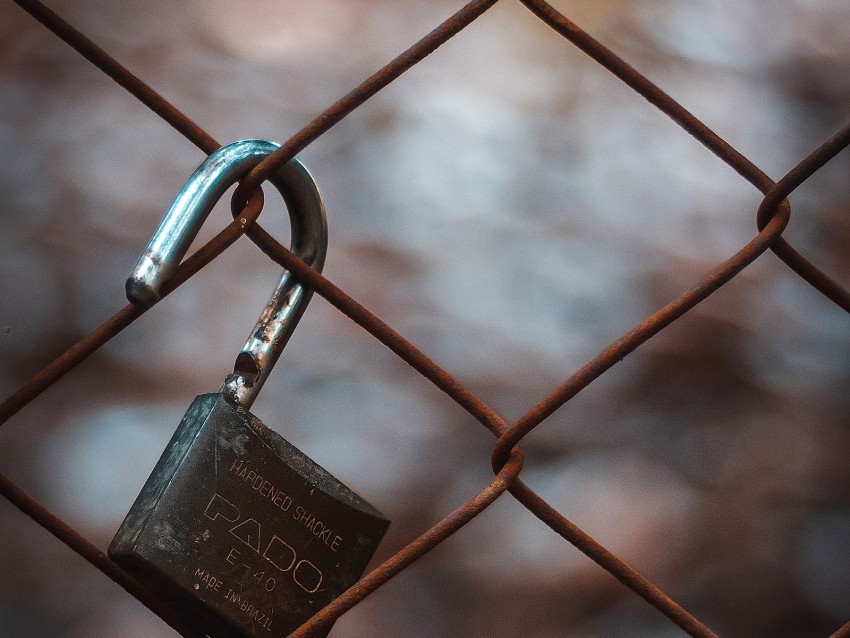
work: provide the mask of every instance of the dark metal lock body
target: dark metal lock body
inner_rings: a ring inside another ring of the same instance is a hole
[[[286,636],[359,579],[390,522],[377,510],[247,411],[305,309],[311,293],[285,272],[220,392],[196,397],[108,549],[110,556],[155,592],[169,600],[188,625],[213,638]],[[278,146],[264,141],[248,140],[227,145],[212,155],[194,172],[171,207],[127,283],[128,297],[135,303],[150,303],[158,299],[160,286],[169,278],[219,196]],[[322,270],[327,240],[324,208],[312,177],[296,159],[274,172],[270,180],[286,200],[292,227],[292,251],[317,270]]]
[[[192,404],[109,549],[111,557],[135,573],[142,573],[150,586],[172,600],[196,626],[215,636],[286,636],[359,579],[389,524],[383,515],[248,412],[238,410],[222,393],[198,396]]]

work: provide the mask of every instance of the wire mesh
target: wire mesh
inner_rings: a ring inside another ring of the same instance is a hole
[[[407,535],[359,582],[292,635],[314,635],[365,599],[503,499],[506,491],[532,515],[690,636],[711,636],[735,633],[711,629],[712,610],[692,613],[674,599],[682,595],[694,600],[700,599],[683,591],[670,598],[657,584],[576,525],[550,503],[552,488],[543,484],[544,499],[521,479],[524,456],[519,444],[541,424],[558,413],[568,403],[657,334],[673,330],[678,321],[733,281],[744,278],[749,266],[770,252],[836,307],[850,312],[850,294],[793,247],[783,235],[793,213],[787,198],[850,143],[850,127],[844,127],[804,158],[776,182],[646,77],[546,2],[524,0],[521,4],[553,32],[561,36],[661,112],[761,193],[753,216],[755,231],[730,250],[732,257],[707,259],[705,266],[665,300],[632,327],[624,329],[575,372],[552,387],[532,407],[520,411],[518,418],[509,419],[461,380],[335,283],[305,266],[257,223],[262,204],[243,196],[262,184],[270,172],[339,127],[359,108],[377,96],[493,8],[507,4],[491,0],[469,2],[416,43],[313,118],[251,172],[234,196],[235,219],[184,262],[164,292],[171,294],[231,248],[244,233],[272,260],[284,267],[437,388],[496,438],[490,461],[495,476],[467,490],[464,503],[445,515],[446,507],[424,524],[401,523]],[[17,4],[141,102],[204,153],[211,153],[221,144],[75,28],[38,2],[16,0]],[[0,489],[10,502],[134,596],[182,635],[193,635],[157,596],[137,584],[90,541],[2,475]],[[41,395],[75,369],[147,312],[128,305],[86,334],[29,379],[0,406],[0,424],[39,403]],[[820,617],[806,635],[850,636],[850,623],[822,632],[825,621]],[[702,390],[698,376],[681,390],[686,395]],[[534,452],[545,454],[547,446],[528,440]],[[515,376],[523,375],[522,361],[511,361]],[[823,301],[806,298],[802,312]],[[567,581],[557,594],[568,598],[571,590]],[[706,335],[695,335],[689,344],[693,347]],[[734,414],[714,416],[714,420],[734,419]],[[467,459],[469,465],[482,462],[483,458]],[[529,305],[522,310],[532,315],[536,310]],[[44,356],[31,357],[41,366]],[[840,405],[842,398],[825,400]],[[457,268],[465,268],[462,254]],[[756,311],[744,305],[740,312]],[[636,627],[633,635],[647,633]],[[773,413],[768,402],[764,414]],[[840,334],[835,347],[842,347]]]

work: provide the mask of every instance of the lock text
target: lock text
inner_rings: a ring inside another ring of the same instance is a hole
[[[194,575],[199,580],[204,583],[206,590],[220,591],[222,582],[221,580],[210,574],[205,570],[197,568]],[[195,588],[199,588],[198,584]]]
[[[320,520],[308,512],[302,506],[297,506],[293,512],[293,516],[297,521],[305,526],[311,533],[317,537],[334,552],[337,552],[337,548],[342,538],[336,534]]]
[[[229,589],[225,595],[225,599],[237,606],[241,612],[245,613],[252,620],[268,631],[271,631],[270,627],[272,619],[268,614],[263,612],[258,608],[232,589]]]
[[[234,460],[229,471],[234,474],[237,478],[243,481],[262,496],[266,497],[277,507],[284,511],[288,511],[292,505],[292,499],[286,495],[284,491],[276,488],[276,486],[253,470],[248,469],[248,463],[242,460]]]
[[[219,494],[214,492],[203,513],[205,517],[213,521],[221,519],[232,525],[227,532],[240,541],[256,555],[262,557],[281,572],[291,572],[291,577],[295,584],[309,593],[317,592],[322,582],[324,576],[319,568],[305,558],[299,560],[295,549],[276,533],[266,541],[260,522],[252,517],[242,519],[239,508],[234,504]],[[250,569],[250,565],[242,561],[241,556],[245,549],[232,548],[226,560],[233,565],[242,564]],[[267,578],[265,588],[270,592],[276,582]]]

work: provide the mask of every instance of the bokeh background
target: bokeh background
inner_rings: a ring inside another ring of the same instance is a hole
[[[509,419],[514,419],[595,354],[753,237],[760,194],[676,126],[513,1],[504,0],[479,20],[300,154],[324,192],[329,219],[328,277],[406,336]],[[769,254],[593,384],[528,436],[524,479],[560,511],[648,577],[724,637],[826,637],[850,616],[850,319]],[[203,158],[199,151],[9,1],[0,11],[0,385],[3,397],[123,305],[123,281],[178,189]],[[0,433],[0,469],[105,549],[194,395],[217,390],[279,275],[279,269],[245,239],[9,421]],[[222,141],[254,137],[281,141],[457,9],[462,2],[295,0],[136,2],[54,0],[52,7]],[[553,3],[670,93],[773,178],[778,178],[849,119],[850,7],[844,0],[582,1]],[[489,480],[490,434],[328,303],[316,296],[253,412],[385,512],[394,522],[376,559],[387,557],[475,493]],[[682,633],[505,495],[473,522],[339,620],[331,636],[670,637]],[[5,501],[0,501],[0,637],[172,637],[166,625]],[[850,202],[846,151],[794,193],[787,239],[844,285],[850,284]],[[270,194],[261,223],[281,238],[288,232],[281,203]],[[200,236],[207,239],[230,218],[221,205]]]

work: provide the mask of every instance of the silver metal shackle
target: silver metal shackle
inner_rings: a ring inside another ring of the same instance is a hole
[[[161,287],[174,273],[200,228],[216,203],[227,190],[246,175],[264,158],[279,147],[275,143],[259,140],[244,140],[229,144],[212,153],[195,171],[182,188],[151,239],[145,251],[126,283],[127,297],[133,304],[147,306],[159,300]],[[303,286],[285,269],[281,279],[236,361],[233,373],[227,376],[221,390],[239,405],[249,409],[296,326],[312,295],[312,290]],[[324,206],[316,184],[306,168],[295,158],[272,172],[269,180],[281,194],[286,204],[291,224],[291,251],[313,269],[322,272],[327,245],[327,227]]]

